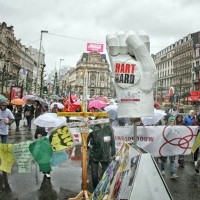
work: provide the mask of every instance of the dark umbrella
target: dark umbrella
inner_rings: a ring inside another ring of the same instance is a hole
[[[34,97],[30,97],[30,98],[26,100],[37,101],[41,104],[41,105],[46,106],[48,105],[46,101],[40,97],[36,96],[32,96]]]

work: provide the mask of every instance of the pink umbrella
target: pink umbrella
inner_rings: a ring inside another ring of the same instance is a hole
[[[107,103],[109,102],[109,99],[107,97],[103,96],[99,97],[96,99],[104,102]]]
[[[101,109],[107,106],[107,103],[103,102],[105,101],[98,100],[94,100],[90,102],[88,108],[91,109],[92,108]]]

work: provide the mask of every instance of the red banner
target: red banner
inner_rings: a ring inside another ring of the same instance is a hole
[[[18,98],[22,98],[22,88],[17,86],[11,86],[10,99],[10,100]]]

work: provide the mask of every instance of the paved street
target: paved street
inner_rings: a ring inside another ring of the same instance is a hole
[[[17,171],[17,165],[14,163],[11,174],[3,174],[0,171],[0,200],[35,200],[50,199],[55,200],[53,199],[65,200],[69,197],[75,197],[81,189],[81,161],[68,161],[57,167],[53,168],[51,175],[51,180],[44,178],[42,173],[38,169],[37,165],[32,161],[32,173],[19,174]],[[193,164],[191,161],[191,156],[186,156],[186,164],[185,168],[177,168],[177,175],[179,175],[179,179],[171,180],[169,174],[169,162],[167,165],[166,170],[166,174],[164,178],[172,195],[175,200],[198,200],[200,195],[200,177],[195,174]],[[21,126],[20,129],[21,131],[18,133],[15,132],[15,125],[12,125],[9,138],[9,143],[16,143],[22,141],[33,139],[34,131],[34,126],[31,132],[27,131],[26,127]]]

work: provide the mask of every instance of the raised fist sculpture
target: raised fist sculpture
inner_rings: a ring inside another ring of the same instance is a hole
[[[114,75],[114,82],[116,90],[118,101],[118,118],[128,117],[131,118],[135,118],[149,116],[154,116],[153,99],[153,86],[156,81],[157,77],[157,72],[156,67],[152,58],[149,52],[150,46],[149,37],[144,31],[134,32],[131,31],[126,33],[122,32],[119,32],[116,34],[107,35],[106,39],[107,49],[111,64]]]

